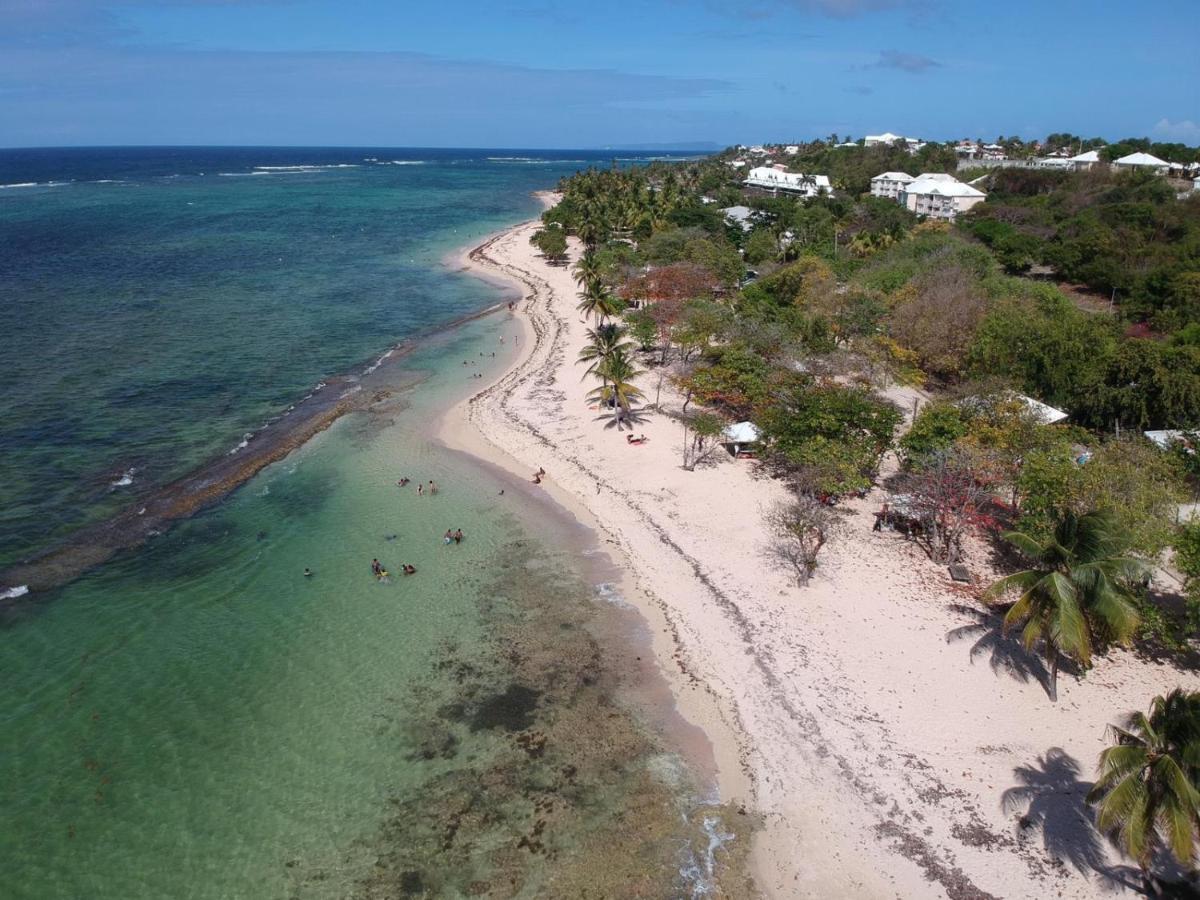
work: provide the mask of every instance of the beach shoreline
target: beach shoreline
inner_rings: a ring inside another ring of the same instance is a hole
[[[1094,832],[1084,798],[1107,723],[1196,676],[1119,651],[1109,654],[1087,678],[1073,679],[1057,705],[1047,703],[1035,660],[997,638],[995,617],[899,534],[873,535],[870,526],[882,491],[843,504],[840,533],[824,551],[814,581],[803,590],[763,561],[762,512],[788,492],[751,466],[728,458],[694,473],[678,464],[679,425],[657,413],[638,426],[651,440],[632,448],[590,409],[574,359],[585,341],[569,267],[550,267],[528,243],[537,222],[526,222],[460,254],[464,266],[521,287],[524,296],[515,309],[522,349],[504,374],[452,410],[437,425],[438,440],[525,478],[595,530],[625,576],[619,588],[650,624],[659,670],[671,687],[680,717],[707,733],[722,800],[754,810],[763,824],[755,833],[752,864],[759,888],[769,897],[904,897],[1093,896],[1098,890],[1129,891],[1120,859]],[[993,575],[983,552],[969,556],[977,586]],[[915,391],[894,385],[884,392],[910,413]],[[1055,831],[1066,823],[1084,850],[1065,848]],[[1047,803],[1058,804],[1050,822],[1032,814]],[[662,386],[664,405],[678,402],[668,383]],[[539,486],[528,479],[540,466],[548,473]]]

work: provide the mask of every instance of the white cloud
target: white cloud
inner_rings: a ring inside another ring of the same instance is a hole
[[[1157,136],[1191,144],[1200,143],[1200,125],[1191,120],[1181,120],[1174,122],[1164,117],[1157,122],[1153,128],[1153,133]]]

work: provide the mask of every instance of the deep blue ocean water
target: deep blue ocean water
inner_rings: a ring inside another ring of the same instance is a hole
[[[590,165],[610,165],[610,154],[591,152],[280,148],[83,148],[44,150],[0,150],[0,355],[4,359],[0,405],[0,453],[6,468],[0,483],[0,566],[28,557],[82,524],[99,519],[228,448],[330,374],[341,372],[400,340],[420,334],[495,300],[495,293],[476,280],[446,271],[440,261],[450,250],[538,211],[530,191],[552,187],[560,177]]]

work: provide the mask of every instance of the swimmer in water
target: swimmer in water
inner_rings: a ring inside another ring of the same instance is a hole
[[[311,577],[313,573],[312,572],[307,566],[304,570],[303,575],[306,577]]]

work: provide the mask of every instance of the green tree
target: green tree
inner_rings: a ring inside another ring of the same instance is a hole
[[[624,351],[618,351],[610,354],[597,365],[593,374],[602,381],[601,386],[588,393],[589,399],[595,400],[603,407],[611,407],[614,419],[618,427],[631,416],[633,403],[642,397],[643,393],[632,381],[643,373]]]
[[[757,265],[763,262],[774,260],[779,254],[779,241],[769,228],[759,228],[754,231],[747,240],[745,246],[745,261],[753,265]]]
[[[578,354],[578,362],[589,364],[584,375],[597,375],[606,385],[607,381],[605,376],[609,361],[617,354],[628,354],[633,348],[633,344],[625,338],[625,329],[615,323],[601,323],[587,332],[588,341]]]
[[[583,290],[578,293],[580,301],[576,308],[586,316],[595,316],[598,322],[602,322],[619,311],[623,304],[599,279],[585,282]]]
[[[562,229],[558,227],[546,227],[535,232],[531,237],[531,241],[542,253],[547,260],[554,264],[561,264],[567,258],[567,244],[566,237]]]
[[[1159,893],[1148,872],[1154,851],[1163,846],[1182,864],[1190,867],[1195,861],[1197,829],[1200,825],[1200,793],[1197,789],[1197,776],[1200,765],[1200,692],[1186,692],[1178,688],[1151,701],[1149,715],[1135,712],[1124,726],[1109,726],[1115,742],[1100,755],[1099,778],[1086,799],[1096,806],[1099,831],[1113,836],[1124,851],[1137,862],[1146,881]]]
[[[1051,538],[1041,541],[1021,532],[1009,532],[1003,537],[1033,563],[1032,568],[999,579],[987,591],[988,597],[998,597],[1015,588],[1021,594],[1003,618],[1004,632],[1022,625],[1022,642],[1028,650],[1042,643],[1049,668],[1048,694],[1052,703],[1057,701],[1057,675],[1063,655],[1085,668],[1090,667],[1094,647],[1103,642],[1125,643],[1132,637],[1140,618],[1127,585],[1131,580],[1142,577],[1146,568],[1140,560],[1120,554],[1124,545],[1109,515],[1097,511],[1078,515],[1067,510],[1059,518]]]

